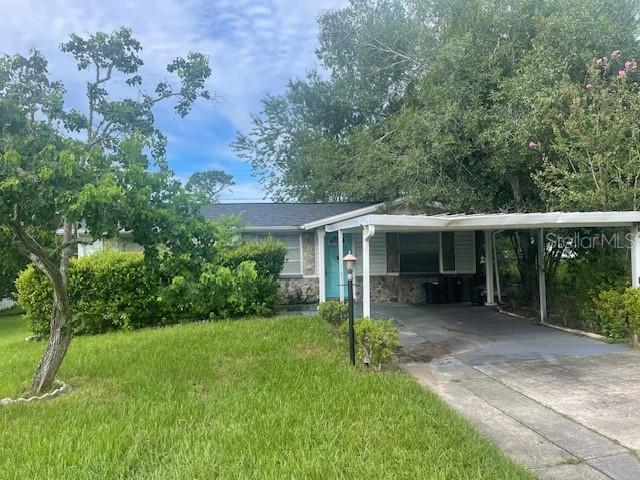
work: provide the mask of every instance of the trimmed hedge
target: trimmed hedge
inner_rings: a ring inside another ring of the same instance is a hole
[[[268,315],[274,313],[277,303],[278,277],[284,263],[286,248],[282,243],[269,240],[263,242],[243,244],[221,252],[218,263],[207,263],[196,279],[188,279],[183,276],[166,276],[146,267],[142,253],[101,252],[72,261],[69,272],[69,292],[72,309],[71,326],[75,335],[92,334],[121,329],[135,329],[149,326],[250,315]],[[20,275],[16,283],[19,304],[25,309],[33,334],[37,337],[47,337],[52,307],[52,288],[45,275],[30,265]]]
[[[157,299],[158,292],[161,285],[158,276],[152,274],[145,268],[143,255],[138,253],[103,252],[73,261],[69,271],[69,293],[73,312],[71,323],[74,334],[93,334],[118,329],[133,329],[163,322]],[[26,317],[31,323],[33,334],[39,337],[48,336],[52,306],[52,287],[44,275],[32,266],[30,266],[20,274],[16,284],[18,291],[18,301],[26,311]]]

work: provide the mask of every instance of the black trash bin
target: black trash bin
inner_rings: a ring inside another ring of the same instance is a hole
[[[457,277],[446,277],[446,303],[460,303],[462,300],[462,280]]]
[[[485,287],[481,286],[477,287],[474,287],[472,291],[472,305],[481,306],[485,304],[486,300],[486,291]]]
[[[426,304],[437,304],[441,303],[441,285],[437,282],[428,282],[423,285],[425,292]]]

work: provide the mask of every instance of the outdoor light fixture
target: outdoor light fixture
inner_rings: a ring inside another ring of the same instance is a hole
[[[357,258],[349,251],[348,254],[343,257],[343,261],[345,262],[347,269],[348,275],[352,275],[352,273],[354,269]]]
[[[355,343],[354,320],[354,305],[353,282],[353,272],[357,258],[349,251],[347,255],[344,256],[343,261],[346,263],[347,273],[348,297],[349,313],[348,329],[349,337],[350,361],[352,365],[355,365]]]

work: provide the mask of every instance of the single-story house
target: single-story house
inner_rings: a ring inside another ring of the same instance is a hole
[[[425,283],[446,284],[457,300],[469,300],[473,287],[481,285],[486,289],[487,305],[495,304],[496,283],[495,234],[504,230],[528,229],[537,231],[538,257],[544,258],[544,228],[624,227],[629,229],[633,286],[640,287],[640,212],[568,212],[477,214],[449,214],[436,204],[423,212],[411,211],[402,200],[389,203],[226,203],[209,205],[202,210],[206,218],[239,215],[243,218],[242,234],[244,239],[277,238],[287,245],[288,252],[281,276],[281,296],[286,303],[312,303],[335,299],[344,300],[346,296],[346,272],[342,259],[350,250],[357,257],[355,274],[356,298],[362,302],[364,316],[370,315],[370,304],[392,302],[420,303],[426,300]],[[82,256],[107,247],[129,251],[140,249],[125,234],[109,243],[99,241],[91,245],[79,245],[78,255]],[[546,320],[546,298],[544,262],[538,262],[541,320]]]

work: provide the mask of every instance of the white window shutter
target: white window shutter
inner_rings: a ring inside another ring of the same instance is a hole
[[[456,273],[476,273],[476,259],[475,232],[471,231],[466,231],[462,232],[455,232],[455,265]]]

